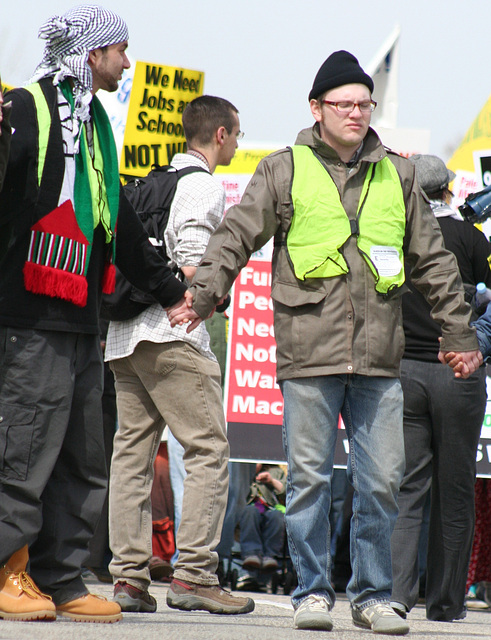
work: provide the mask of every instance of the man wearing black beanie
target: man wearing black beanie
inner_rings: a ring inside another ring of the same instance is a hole
[[[365,73],[354,56],[348,52],[342,50],[331,54],[321,66],[315,77],[312,89],[309,94],[309,100],[316,99],[323,93],[336,87],[348,84],[361,84],[366,85],[371,93],[375,90],[373,81],[369,75]]]
[[[231,208],[211,239],[188,293],[193,295],[192,307],[179,304],[168,313],[173,324],[191,321],[188,330],[207,317],[253,254],[274,236],[271,295],[274,305],[277,376],[284,400],[283,432],[288,469],[286,520],[290,554],[299,582],[292,596],[296,628],[331,630],[335,594],[330,581],[330,489],[339,414],[343,419],[350,445],[348,476],[354,490],[351,541],[352,576],[346,591],[352,607],[353,624],[379,633],[404,635],[410,628],[390,607],[392,584],[390,540],[397,514],[397,496],[405,465],[402,421],[403,403],[399,372],[404,343],[401,315],[401,296],[405,287],[404,258],[412,265],[411,280],[430,303],[434,320],[442,326],[441,356],[455,347],[465,362],[465,377],[480,365],[476,335],[469,325],[470,315],[454,256],[445,249],[428,202],[418,186],[413,164],[385,148],[369,124],[376,103],[372,100],[373,82],[352,54],[341,50],[328,57],[317,73],[309,97],[314,126],[300,132],[294,146],[273,153],[261,161],[239,204]]]

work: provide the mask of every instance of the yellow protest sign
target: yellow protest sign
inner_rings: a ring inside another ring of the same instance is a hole
[[[234,157],[229,166],[218,166],[216,170],[217,173],[239,174],[248,174],[252,175],[255,171],[259,161],[277,149],[238,149],[235,153]]]
[[[182,114],[188,102],[203,94],[204,80],[204,72],[136,61],[120,164],[120,173],[124,176],[133,176],[137,177],[146,175],[154,164],[164,165],[170,162],[174,154],[186,150],[185,138],[182,123]]]
[[[489,149],[491,149],[491,95],[486,103],[472,123],[460,145],[446,165],[455,172],[461,170],[461,171],[476,172],[480,180],[485,170],[490,168],[480,166],[476,161],[476,157],[489,156]],[[482,155],[482,151],[488,152]]]

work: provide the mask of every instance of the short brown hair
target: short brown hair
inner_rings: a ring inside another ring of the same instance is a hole
[[[222,125],[226,130],[231,135],[235,123],[234,114],[238,114],[237,108],[231,103],[225,99],[213,96],[205,95],[194,99],[187,105],[183,113],[182,120],[183,127],[187,143],[195,143],[206,145],[211,142],[215,133]]]

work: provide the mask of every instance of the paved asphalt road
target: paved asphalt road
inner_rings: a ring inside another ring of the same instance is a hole
[[[155,614],[126,613],[121,622],[113,624],[98,624],[76,623],[61,618],[53,622],[13,622],[0,620],[0,640],[208,640],[322,640],[367,640],[375,635],[371,632],[353,627],[348,603],[345,596],[340,596],[333,611],[334,627],[333,632],[301,631],[293,629],[293,612],[289,597],[263,593],[249,594],[257,601],[254,613],[238,616],[221,616],[200,612],[183,612],[170,609],[165,605],[167,585],[163,583],[153,583],[150,590],[157,599],[158,608]],[[439,623],[426,621],[423,607],[418,606],[410,613],[409,620],[411,631],[407,639],[456,640],[491,640],[491,611],[469,612],[465,621],[453,623]],[[112,597],[112,586],[89,579],[87,583],[91,592]],[[377,634],[377,638],[397,636],[381,636]]]

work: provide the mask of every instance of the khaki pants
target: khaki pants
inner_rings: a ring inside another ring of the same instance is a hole
[[[222,402],[219,365],[203,356],[189,344],[177,341],[163,344],[140,342],[132,355],[110,362],[115,375],[119,428],[115,435],[113,456],[111,464],[109,512],[110,544],[113,555],[110,570],[115,580],[122,579],[139,588],[147,588],[150,582],[148,561],[152,553],[152,514],[150,497],[153,478],[153,464],[165,424],[184,448],[185,479],[181,521],[177,535],[177,545],[180,552],[174,576],[179,579],[207,585],[218,584],[216,574],[218,555],[214,550],[220,539],[228,492],[228,474],[227,465],[229,453]]]

